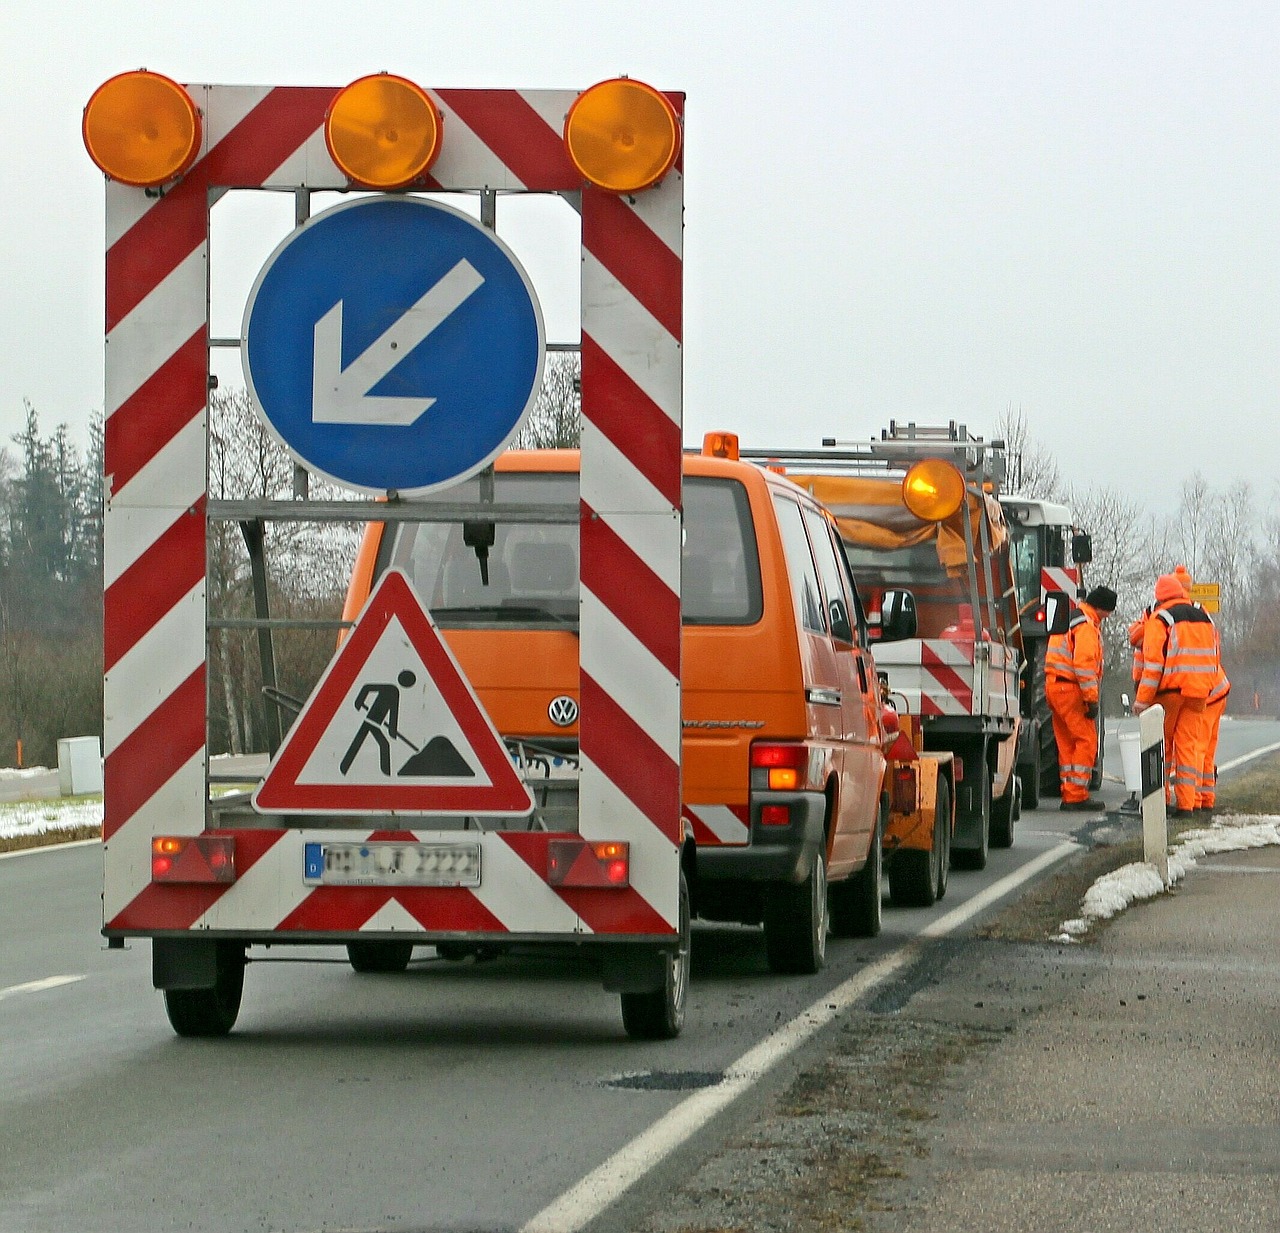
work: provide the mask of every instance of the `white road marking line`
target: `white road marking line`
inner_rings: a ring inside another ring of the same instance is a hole
[[[1230,770],[1251,760],[1280,749],[1280,741],[1252,751],[1217,767],[1219,773]]]
[[[574,1233],[594,1220],[638,1181],[778,1064],[867,992],[915,960],[921,949],[920,943],[912,940],[866,968],[817,1000],[730,1065],[721,1084],[696,1091],[523,1225],[519,1233]],[[954,930],[1039,871],[1079,849],[1075,842],[1065,842],[1046,852],[919,932],[921,937],[939,937]]]
[[[49,977],[0,989],[0,1001],[17,994],[38,992],[78,982],[86,978],[84,974],[78,975],[65,975]]]

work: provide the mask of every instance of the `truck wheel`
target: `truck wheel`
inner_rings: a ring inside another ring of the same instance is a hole
[[[392,973],[403,972],[410,962],[414,944],[410,942],[382,941],[359,941],[346,944],[351,967],[358,973]]]
[[[163,990],[167,1016],[175,1032],[182,1037],[215,1037],[227,1035],[235,1024],[241,1004],[245,963],[245,948],[243,943],[220,940],[217,944],[215,985],[211,988],[189,989],[167,989]]]
[[[947,889],[951,856],[951,816],[952,810],[950,784],[939,775],[935,809],[935,840],[939,845],[939,856],[935,900],[943,899]]]
[[[663,986],[657,990],[641,993],[622,993],[620,997],[624,1028],[630,1038],[648,1040],[673,1039],[679,1035],[684,1024],[691,963],[690,897],[685,876],[682,871],[679,886],[679,949],[671,954],[665,970]]]
[[[838,937],[873,937],[879,934],[882,922],[883,856],[883,835],[887,804],[882,800],[867,862],[863,869],[846,881],[832,885],[828,892],[832,931]]]
[[[1003,797],[992,802],[989,836],[990,848],[1005,849],[1012,847],[1013,841],[1014,820],[1018,810],[1019,787],[1017,774],[1010,774]]]
[[[945,892],[946,878],[946,865],[949,858],[949,835],[950,805],[945,781],[939,777],[932,842],[929,852],[916,849],[901,849],[894,854],[889,867],[889,880],[891,900],[895,905],[913,907],[929,907]]]
[[[990,840],[991,806],[991,780],[990,771],[984,760],[977,763],[979,813],[979,843],[974,847],[952,848],[951,863],[952,868],[979,871],[984,869],[987,863]]]
[[[808,876],[799,884],[774,884],[767,887],[764,906],[764,926],[767,956],[770,969],[776,973],[813,974],[823,968],[829,923],[825,848],[819,848]]]

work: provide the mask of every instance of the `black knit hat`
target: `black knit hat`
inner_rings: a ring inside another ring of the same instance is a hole
[[[1098,586],[1089,591],[1084,602],[1100,612],[1107,613],[1114,612],[1117,602],[1117,595],[1115,591],[1105,586]]]

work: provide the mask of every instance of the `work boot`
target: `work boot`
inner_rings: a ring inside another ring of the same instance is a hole
[[[1104,811],[1106,807],[1104,802],[1100,799],[1091,797],[1081,801],[1061,801],[1060,810],[1065,811]]]

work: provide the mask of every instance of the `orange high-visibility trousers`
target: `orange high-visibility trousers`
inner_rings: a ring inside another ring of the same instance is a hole
[[[1216,802],[1216,781],[1217,777],[1216,756],[1220,725],[1227,701],[1225,693],[1221,698],[1207,704],[1204,714],[1203,757],[1197,793],[1196,809],[1212,809]]]
[[[1164,727],[1166,782],[1166,801],[1168,806],[1187,811],[1195,810],[1203,762],[1206,736],[1205,711],[1203,701],[1186,699],[1174,690],[1157,693],[1156,700],[1165,710]]]
[[[1085,703],[1080,689],[1073,683],[1051,677],[1046,683],[1046,693],[1052,716],[1053,727],[1058,753],[1062,800],[1067,803],[1088,800],[1090,780],[1097,757],[1097,734],[1096,721],[1085,716]]]

